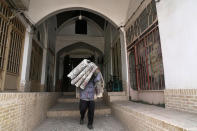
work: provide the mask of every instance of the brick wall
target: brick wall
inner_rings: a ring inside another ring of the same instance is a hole
[[[40,93],[0,93],[0,131],[30,131],[43,121],[46,117],[47,110],[55,103],[57,98],[59,97],[60,93],[47,93],[44,92]]]
[[[165,100],[166,108],[168,108],[184,111],[188,112],[197,113],[197,89],[167,89],[167,91],[166,89],[164,93],[165,97]]]
[[[130,131],[191,131],[183,127],[182,123],[178,125],[177,122],[173,122],[176,121],[176,120],[169,116],[173,113],[168,113],[168,111],[163,111],[166,110],[158,107],[147,105],[134,103],[132,102],[127,102],[127,104],[120,104],[112,103],[111,108],[112,106],[112,114],[118,119],[119,119],[122,124]],[[185,123],[186,126],[188,126],[188,123]],[[134,106],[130,108],[130,105],[132,105]],[[168,119],[164,118],[167,116]],[[137,105],[141,105],[142,106],[137,106]]]

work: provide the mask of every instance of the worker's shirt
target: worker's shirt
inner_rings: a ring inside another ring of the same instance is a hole
[[[80,99],[88,101],[93,101],[94,100],[95,88],[95,84],[94,83],[101,80],[101,74],[99,71],[98,75],[97,73],[95,78],[94,74],[91,79],[89,81],[85,88],[86,89],[81,89],[80,87]]]

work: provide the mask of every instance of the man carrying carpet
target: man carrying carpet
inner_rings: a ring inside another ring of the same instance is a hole
[[[94,110],[95,108],[95,101],[94,103],[95,96],[101,97],[101,96],[103,92],[102,89],[104,88],[99,87],[103,83],[100,83],[104,81],[103,80],[102,75],[99,69],[97,68],[96,70],[89,81],[85,88],[86,89],[80,89],[80,103],[79,105],[81,117],[80,120],[80,124],[83,124],[84,122],[84,118],[87,108],[88,110],[88,123],[87,127],[90,129],[93,129]]]

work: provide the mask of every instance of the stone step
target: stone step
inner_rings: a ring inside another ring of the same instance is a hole
[[[71,95],[76,96],[76,92],[63,92],[64,97],[65,96],[67,96]]]
[[[110,96],[110,101],[120,101],[127,100],[127,96]]]
[[[126,95],[125,91],[121,91],[123,92],[107,92],[108,96],[125,96]]]
[[[110,105],[111,102],[118,101],[127,101],[128,100],[128,96],[127,98],[125,91],[121,91],[123,92],[105,92],[104,95],[105,102]]]
[[[61,97],[57,100],[59,103],[66,103],[79,102],[80,100],[73,97],[63,96]],[[95,102],[103,102],[103,99],[96,99]]]
[[[56,117],[54,118],[61,117],[79,117],[80,115],[80,114],[79,110],[60,110],[58,111],[48,111],[47,113],[47,117],[49,118],[51,118],[54,117],[52,118]],[[103,116],[107,115],[111,115],[111,109],[109,108],[104,108],[100,109],[95,109],[95,116],[100,116],[105,115]]]
[[[72,98],[66,98],[62,97],[57,100],[59,103],[65,103],[74,102],[78,102],[79,100],[80,99]]]
[[[68,103],[59,103],[52,108],[52,109],[47,112],[47,117],[74,117],[80,116],[79,107],[79,102],[72,102]],[[95,116],[106,115],[110,115],[111,113],[111,108],[110,108],[101,102],[96,102],[95,107]]]
[[[108,100],[109,102],[120,101],[127,101],[128,100],[127,96],[108,96]]]

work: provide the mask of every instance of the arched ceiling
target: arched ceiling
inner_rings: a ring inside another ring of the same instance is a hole
[[[57,19],[57,27],[59,27],[66,21],[70,20],[71,18],[79,16],[81,13],[81,15],[86,17],[92,20],[97,24],[99,25],[101,29],[104,29],[105,24],[106,20],[100,16],[90,12],[86,11],[75,10],[73,11],[67,11],[60,13],[56,15]]]
[[[64,30],[66,27],[72,25],[70,24],[75,24],[75,21],[79,19],[78,16],[76,16],[69,19],[65,19],[67,20],[63,22],[63,20],[60,26],[58,28],[56,32],[58,33],[56,34],[62,34],[60,32]],[[104,26],[103,28],[97,24],[98,23],[94,21],[96,20],[93,20],[83,15],[83,20],[86,20],[88,25],[94,28],[101,34],[103,34],[104,30],[103,31]],[[94,17],[93,19],[95,19]]]
[[[84,49],[89,50],[93,52],[97,52],[98,54],[102,56],[103,55],[102,51],[101,51],[97,48],[86,43],[82,42],[78,42],[76,43],[75,43],[71,45],[65,47],[58,51],[57,56],[60,56],[66,52],[69,52],[73,50],[80,49]]]
[[[127,18],[126,19],[127,16],[128,8],[130,0],[31,0],[30,2],[29,9],[26,13],[27,17],[35,24],[38,24],[47,18],[53,15],[66,11],[77,10],[88,10],[89,12],[93,12],[103,17],[112,23],[117,26],[123,25],[125,22]],[[103,21],[100,24],[102,27],[103,23],[102,25]],[[90,16],[92,15],[88,14],[89,17],[92,17]],[[74,14],[73,14],[71,15],[76,15]]]
[[[95,52],[95,51],[91,49],[81,48],[77,48],[72,50],[71,50],[67,52],[64,52],[63,55],[62,53],[60,57],[63,57],[69,54],[70,55],[83,55],[81,56],[86,55],[94,55],[94,54],[99,52]]]

